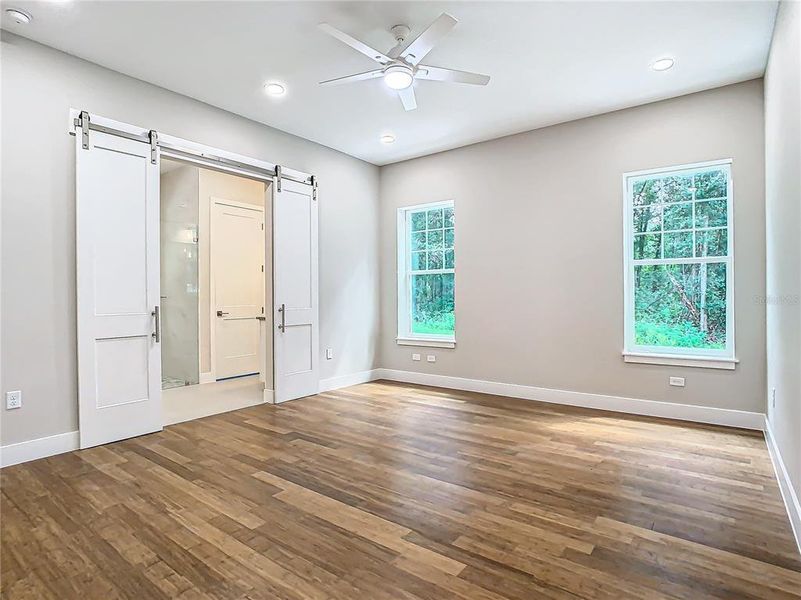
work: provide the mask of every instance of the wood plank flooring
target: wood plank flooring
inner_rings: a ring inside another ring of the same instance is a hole
[[[160,433],[2,469],[2,599],[288,599],[443,600],[686,598],[768,599],[801,597],[801,563],[761,434],[378,381],[275,406],[264,405],[171,426]]]

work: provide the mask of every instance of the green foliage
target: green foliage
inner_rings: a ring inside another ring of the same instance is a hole
[[[672,258],[693,257],[693,232],[687,231],[685,232],[673,232],[664,234],[664,258]]]
[[[666,231],[688,229],[692,228],[693,222],[693,207],[691,202],[685,202],[671,205],[664,206],[664,228]]]
[[[412,222],[412,231],[424,231],[426,228],[426,215],[425,211],[418,211],[411,214]]]
[[[632,251],[634,260],[727,256],[727,191],[728,179],[725,171],[712,168],[708,171],[664,176],[647,176],[635,181],[632,188],[634,238]],[[638,345],[708,349],[722,349],[726,344],[726,264],[709,262],[702,264],[634,265],[635,340]]]
[[[727,177],[722,170],[712,170],[695,174],[694,179],[694,187],[696,199],[700,199],[721,198],[726,197]]]
[[[412,280],[412,332],[419,333],[454,334],[454,274],[433,274],[431,275],[413,275]]]
[[[411,256],[411,270],[419,271],[454,268],[454,226],[453,209],[449,207],[421,211],[412,213],[412,230],[410,242]]]
[[[454,331],[454,273],[425,274],[419,272],[454,268],[454,213],[451,207],[427,209],[412,213],[411,254],[411,269],[416,272],[411,279],[411,293],[412,333],[452,335]]]
[[[633,189],[635,206],[657,203],[665,203],[692,200],[693,176],[672,176],[644,179],[635,183]]]
[[[696,228],[725,226],[727,223],[727,200],[725,198],[716,200],[700,201],[695,202],[695,224]]]
[[[455,330],[454,312],[440,313],[422,322],[415,319],[412,329],[413,333],[424,334],[433,334],[452,335]]]
[[[635,341],[639,345],[698,348],[724,348],[726,339],[726,266],[722,263],[667,265],[640,265],[635,267]]]
[[[640,322],[635,323],[636,344],[653,346],[676,347],[710,349],[725,349],[725,342],[710,342],[704,334],[690,320],[675,324]]]

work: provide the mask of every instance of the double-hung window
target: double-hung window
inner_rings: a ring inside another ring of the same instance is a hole
[[[454,240],[455,226],[453,201],[398,208],[398,344],[450,347],[455,345],[454,295],[455,260],[454,255]]]
[[[734,369],[733,259],[732,196],[731,160],[726,160],[624,174],[625,198],[625,359],[629,362],[646,362]]]

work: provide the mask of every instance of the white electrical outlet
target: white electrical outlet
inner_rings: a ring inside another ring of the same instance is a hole
[[[670,378],[669,376],[669,385],[671,386],[684,387],[685,385],[685,378],[683,377],[675,377],[671,376]]]
[[[427,355],[427,362],[433,363],[436,362],[436,356],[434,355]]]
[[[11,391],[6,393],[6,408],[10,410],[10,409],[14,409],[21,408],[22,404],[22,392],[18,390],[16,391]]]
[[[418,353],[413,353],[412,356],[412,360],[415,361],[420,361],[421,359],[421,355]]]
[[[333,359],[333,349],[331,348],[327,348],[326,351],[326,359],[329,360]]]

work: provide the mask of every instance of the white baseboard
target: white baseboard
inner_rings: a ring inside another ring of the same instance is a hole
[[[766,444],[773,464],[783,500],[787,511],[792,529],[799,552],[801,552],[801,504],[793,486],[792,482],[787,471],[780,452],[769,420],[766,417],[764,426]]]
[[[264,390],[263,388],[263,403],[272,404],[274,404],[274,390],[265,388]]]
[[[382,369],[375,369],[324,379],[319,381],[319,392],[324,392],[364,383],[377,379],[376,372]]]
[[[216,379],[213,373],[209,372],[205,373],[199,373],[199,384],[203,384],[212,383],[216,382]]]
[[[320,393],[380,379],[505,396],[551,403],[640,415],[666,418],[758,430],[763,430],[765,426],[765,416],[759,413],[595,394],[455,377],[380,368],[320,380]],[[78,449],[78,431],[6,446],[1,449],[0,466],[6,466]],[[274,403],[273,391],[264,389],[262,403]],[[204,414],[189,417],[211,416]]]
[[[0,448],[0,467],[6,467],[75,450],[79,449],[79,431],[74,431],[4,446]]]
[[[374,369],[374,379],[381,379],[497,395],[536,401],[639,415],[665,418],[736,427],[761,431],[764,427],[764,415],[760,413],[657,401],[545,388],[430,374],[389,369]]]

